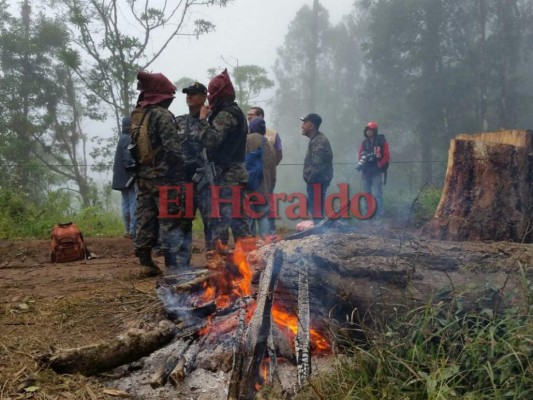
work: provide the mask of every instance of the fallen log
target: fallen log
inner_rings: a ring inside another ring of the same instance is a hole
[[[133,362],[147,355],[169,343],[176,336],[176,328],[172,322],[166,320],[161,322],[157,328],[151,331],[131,330],[122,336],[107,342],[69,349],[61,349],[54,352],[38,356],[39,363],[52,369],[57,373],[68,374],[80,373],[87,376],[110,370],[119,366]]]
[[[428,240],[421,240],[411,236],[406,240],[400,239],[404,236],[383,231],[381,237],[355,233],[327,233],[276,244],[284,252],[283,265],[279,278],[280,284],[274,295],[277,304],[283,298],[283,308],[297,310],[296,290],[290,289],[298,286],[298,260],[304,257],[309,260],[309,290],[313,324],[319,324],[322,318],[343,321],[354,319],[355,323],[379,322],[380,316],[409,310],[435,302],[443,301],[460,305],[463,312],[478,311],[486,308],[497,312],[509,307],[524,305],[523,277],[521,267],[529,280],[533,274],[533,249],[530,245],[505,242],[447,242]],[[294,290],[294,295],[277,292],[283,289],[287,291]],[[368,321],[361,321],[368,316]],[[360,319],[353,317],[359,315]]]

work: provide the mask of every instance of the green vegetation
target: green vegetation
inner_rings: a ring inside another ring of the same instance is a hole
[[[404,315],[396,315],[380,329],[365,332],[368,342],[363,345],[351,343],[347,355],[338,358],[332,370],[313,379],[310,385],[295,398],[300,400],[321,398],[328,399],[421,399],[437,400],[458,399],[533,399],[533,324],[531,302],[533,290],[527,281],[528,299],[523,307],[511,309],[499,314],[487,309],[480,312],[464,312],[459,301],[451,306],[440,303],[413,310]]]
[[[79,226],[85,236],[120,236],[123,232],[121,217],[117,211],[107,211],[97,206],[91,206],[76,210],[71,207],[68,195],[63,192],[52,193],[38,204],[19,193],[7,190],[0,190],[0,202],[3,206],[0,210],[0,239],[14,239],[27,238],[48,239],[53,226],[57,223],[73,221]]]

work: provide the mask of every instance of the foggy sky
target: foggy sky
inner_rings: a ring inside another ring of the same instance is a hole
[[[226,67],[231,68],[224,60],[233,65],[256,64],[266,69],[270,79],[275,80],[272,68],[276,59],[276,49],[282,45],[290,23],[294,18],[298,10],[304,5],[312,6],[314,0],[235,0],[225,8],[215,7],[204,7],[196,11],[192,18],[204,18],[216,24],[216,31],[196,39],[192,38],[179,38],[172,43],[158,60],[149,68],[154,72],[161,72],[174,81],[185,76],[207,83],[207,68],[216,67],[220,70]],[[321,5],[329,11],[330,21],[333,25],[351,11],[354,0],[320,0]],[[179,115],[188,111],[179,92],[170,110]],[[267,115],[271,114],[267,100],[272,97],[274,90],[269,90],[262,94],[255,103],[265,108]]]

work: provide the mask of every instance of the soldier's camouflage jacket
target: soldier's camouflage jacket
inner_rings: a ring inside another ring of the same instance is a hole
[[[206,148],[209,155],[214,154],[223,142],[228,139],[228,135],[232,134],[238,126],[239,122],[236,117],[229,112],[222,110],[209,122],[206,120],[199,120],[199,128],[197,134],[199,139]],[[227,183],[234,184],[247,182],[248,178],[248,174],[243,162],[237,161],[220,170],[220,176],[217,177],[220,183]],[[243,146],[243,154],[244,154],[246,142],[246,136],[244,136],[244,142],[237,145]],[[218,167],[215,160],[215,165]]]
[[[323,133],[318,132],[314,137],[310,139],[307,152],[304,163],[303,176],[304,181],[308,184],[316,183],[331,182],[333,175],[333,168],[332,164],[333,158],[331,147],[328,139]]]
[[[150,179],[156,179],[167,184],[174,184],[183,183],[185,179],[184,172],[184,157],[174,116],[168,109],[160,106],[154,106],[149,113],[149,134],[152,147],[154,154],[154,161],[152,165],[141,165],[138,174],[139,178]]]

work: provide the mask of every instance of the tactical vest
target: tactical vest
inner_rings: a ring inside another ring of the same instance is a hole
[[[236,103],[222,107],[220,110],[210,117],[210,121],[213,121],[220,112],[223,111],[227,112],[234,116],[238,122],[236,127],[235,127],[228,133],[218,149],[214,152],[212,161],[217,165],[224,167],[236,163],[243,163],[245,159],[246,147],[247,126],[243,112]]]

